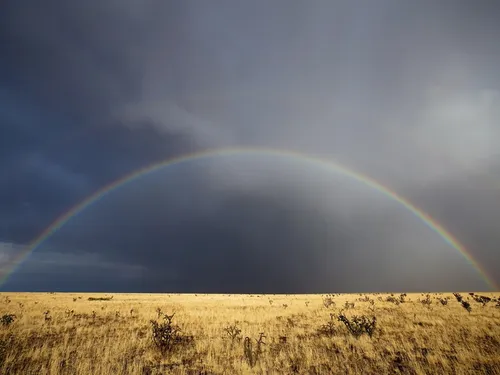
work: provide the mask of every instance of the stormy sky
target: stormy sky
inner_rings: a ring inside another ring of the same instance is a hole
[[[490,290],[483,277],[461,254],[402,205],[362,183],[299,158],[253,154],[211,157],[160,169],[120,187],[79,213],[43,242],[11,276],[12,259],[64,213],[106,185],[145,166],[198,151],[226,147],[254,147],[292,151],[336,161],[385,185],[431,216],[460,241],[496,284],[500,284],[500,59],[500,7],[492,1],[197,1],[110,0],[66,1],[2,0],[0,8],[0,265],[1,290],[24,291],[48,290],[61,291],[281,293]]]

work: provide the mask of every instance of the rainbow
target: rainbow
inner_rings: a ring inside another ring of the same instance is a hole
[[[239,155],[244,155],[284,157],[310,163],[327,169],[332,172],[339,173],[363,184],[383,194],[390,199],[397,202],[413,214],[454,248],[476,269],[489,287],[494,290],[500,289],[476,261],[463,245],[441,225],[430,216],[393,191],[369,177],[354,171],[331,160],[287,150],[281,150],[251,147],[245,148],[240,147],[236,148],[230,148],[212,149],[171,158],[137,170],[103,187],[59,217],[24,249],[6,264],[0,272],[0,287],[35,250],[70,220],[88,207],[120,187],[140,177],[163,168],[209,157]]]

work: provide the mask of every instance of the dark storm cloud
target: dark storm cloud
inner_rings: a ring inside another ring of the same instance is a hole
[[[3,239],[23,243],[32,239],[60,215],[102,187],[120,178],[141,167],[164,159],[190,149],[185,137],[173,134],[169,137],[159,138],[156,132],[146,126],[135,129],[115,126],[101,131],[92,133],[92,137],[80,138],[76,141],[54,143],[48,148],[38,147],[35,142],[30,149],[21,149],[27,143],[20,142],[21,148],[14,147],[2,164],[3,172],[0,178],[0,196],[2,200],[2,209],[0,219],[3,223],[1,233]],[[7,138],[13,141],[12,132],[5,131]]]
[[[498,7],[492,2],[473,4],[469,2],[266,2],[236,3],[101,1],[79,3],[51,0],[42,2],[3,1],[0,16],[0,239],[6,243],[27,243],[64,212],[96,190],[138,168],[177,155],[208,147],[250,145],[290,149],[335,158],[395,188],[448,227],[485,264],[498,264],[498,237],[493,223],[498,222],[500,189],[492,189],[500,163],[500,83],[496,68],[500,65]],[[48,289],[60,282],[75,288],[82,284],[130,290],[138,286],[159,291],[167,284],[177,289],[238,290],[304,290],[334,284],[339,290],[400,287],[436,289],[458,286],[478,288],[477,280],[464,267],[458,256],[428,229],[418,227],[416,218],[401,219],[401,207],[387,210],[380,195],[341,188],[332,198],[330,181],[304,184],[304,172],[300,167],[287,183],[268,186],[266,181],[281,181],[282,170],[241,174],[237,162],[181,167],[182,173],[151,185],[132,184],[126,197],[117,192],[69,223],[27,264],[22,277],[9,287],[34,285],[29,280],[45,280]],[[99,282],[84,281],[88,271],[54,273],[43,259],[62,253],[96,263],[115,264],[125,269],[136,264],[149,271],[133,281],[119,283],[103,276]],[[321,259],[324,254],[340,258],[333,274]],[[325,220],[346,229],[338,233],[330,227],[325,235]],[[177,250],[173,263],[164,248]],[[499,282],[498,270],[487,267]],[[360,268],[366,277],[353,277]],[[261,268],[262,278],[252,277]],[[411,262],[423,265],[415,270]]]
[[[322,174],[301,171],[300,175],[308,177],[302,184],[294,182],[292,178],[271,178],[250,189],[243,190],[227,185],[227,181],[203,187],[202,182],[208,178],[192,167],[162,173],[146,177],[123,187],[71,220],[57,233],[43,244],[6,287],[17,285],[15,280],[37,279],[37,289],[50,289],[56,279],[66,279],[69,275],[91,275],[105,272],[111,282],[105,284],[109,290],[125,291],[140,285],[150,291],[228,292],[313,292],[369,290],[429,290],[438,285],[442,288],[483,288],[484,284],[467,264],[435,234],[389,199],[373,202],[374,195],[344,178],[324,182]],[[324,203],[325,192],[334,199],[342,199],[339,205]],[[65,249],[72,254],[62,258],[56,252]],[[277,171],[286,169],[280,162],[272,168]],[[116,265],[107,268],[102,265]]]

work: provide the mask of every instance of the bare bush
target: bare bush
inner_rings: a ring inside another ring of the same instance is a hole
[[[370,305],[368,308],[371,312],[375,312],[375,302],[373,299],[369,301]]]
[[[181,331],[179,327],[172,322],[173,318],[175,314],[170,315],[164,314],[164,322],[160,323],[154,320],[150,320],[152,327],[152,337],[154,345],[159,349],[162,354],[163,354],[172,350],[175,343],[179,341]]]
[[[472,309],[469,302],[468,302],[464,300],[462,300],[461,303],[462,307],[467,310],[469,314],[470,314],[470,313]]]
[[[399,299],[398,299],[395,297],[391,295],[386,298],[386,302],[388,302],[392,303],[396,305],[399,305],[400,303]]]
[[[261,332],[258,339],[256,339],[256,345],[255,350],[251,340],[249,337],[245,337],[244,344],[244,355],[246,360],[250,367],[254,367],[259,359],[259,358],[263,351],[262,347],[266,343],[262,340],[266,337],[263,332]]]
[[[425,299],[421,300],[420,299],[421,304],[430,309],[431,307],[432,302],[431,298],[429,294],[427,294]]]
[[[472,297],[477,303],[481,303],[483,307],[492,300],[490,298],[486,296],[478,295],[480,296],[474,295]]]
[[[325,297],[323,300],[323,304],[325,308],[334,307],[335,307],[335,303],[331,297]]]
[[[448,298],[439,298],[438,301],[444,306],[448,304]]]
[[[51,315],[50,317],[50,312],[51,311],[47,310],[43,313],[44,315],[44,321],[47,323],[51,323],[52,319]]]
[[[343,323],[351,334],[357,338],[359,338],[362,334],[366,334],[371,338],[376,327],[376,321],[377,321],[375,316],[369,317],[365,315],[359,316],[355,315],[350,319],[342,312],[340,312],[337,319]]]
[[[3,326],[9,326],[13,323],[16,318],[16,315],[14,314],[5,314],[0,318],[0,322],[1,322]]]
[[[240,330],[236,325],[232,325],[225,328],[224,329],[224,330],[229,338],[230,338],[232,342],[241,340],[241,335],[240,337],[241,332],[241,328]]]
[[[334,317],[335,319],[335,314],[331,313],[330,314],[330,321],[323,325],[318,329],[318,333],[321,335],[328,336],[330,337],[336,334],[337,330],[335,324]]]
[[[366,296],[358,298],[358,301],[363,302],[369,302],[371,301],[369,297],[366,294]]]
[[[157,319],[161,319],[160,318],[163,314],[162,309],[159,307],[156,308],[157,315]]]
[[[355,308],[355,304],[354,302],[350,302],[346,301],[344,305],[344,309],[353,309]]]
[[[463,297],[458,293],[453,293],[453,294],[459,303],[461,303],[463,299]]]

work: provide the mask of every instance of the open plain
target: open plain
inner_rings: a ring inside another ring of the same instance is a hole
[[[7,374],[201,374],[382,374],[391,373],[418,374],[500,374],[500,298],[498,293],[361,294],[285,295],[132,294],[62,293],[0,293],[0,374]]]

